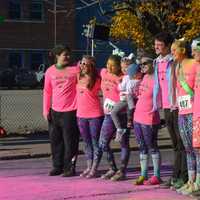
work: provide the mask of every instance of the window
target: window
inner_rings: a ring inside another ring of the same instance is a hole
[[[19,0],[10,0],[9,3],[9,18],[12,19],[20,19],[21,17],[21,5]]]
[[[41,0],[32,0],[31,4],[30,19],[33,20],[42,20],[43,18],[43,4]]]
[[[38,67],[41,65],[39,64],[43,64],[44,60],[44,54],[41,52],[32,52],[30,58],[30,65],[31,69],[36,70],[38,70]]]
[[[18,52],[13,52],[9,53],[9,67],[14,69],[18,69],[22,67],[22,53]]]

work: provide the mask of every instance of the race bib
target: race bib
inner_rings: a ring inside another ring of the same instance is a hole
[[[193,108],[192,107],[191,100],[191,96],[189,95],[186,95],[178,97],[178,104],[179,110],[185,110]]]
[[[107,98],[104,100],[104,113],[107,114],[111,114],[112,109],[113,110],[115,103],[115,102]]]

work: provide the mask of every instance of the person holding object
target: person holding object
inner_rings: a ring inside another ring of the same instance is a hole
[[[116,132],[116,136],[115,141],[119,142],[120,141],[121,141],[123,134],[126,133],[126,129],[129,128],[132,124],[133,111],[135,106],[136,98],[137,100],[137,95],[139,84],[141,80],[140,77],[137,76],[138,73],[140,68],[139,65],[135,64],[132,64],[128,66],[127,71],[127,75],[124,75],[124,76],[121,83],[119,83],[118,88],[120,92],[120,101],[117,103],[115,105],[111,113],[111,116],[117,130]],[[119,117],[120,112],[127,109],[127,118],[128,122],[127,125],[130,125],[126,128],[122,128],[121,123]]]

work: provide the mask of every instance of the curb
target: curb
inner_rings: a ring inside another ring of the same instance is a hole
[[[51,156],[51,153],[40,153],[36,154],[32,153],[34,154],[22,154],[14,155],[2,156],[0,157],[0,161],[3,160],[14,160],[27,159],[42,158],[46,158]],[[167,149],[171,149],[171,146],[169,145],[163,145],[159,147],[160,150]],[[137,151],[139,150],[138,147],[132,147],[131,146],[130,151]],[[121,149],[119,148],[114,148],[113,151],[115,153],[117,153],[121,151]],[[84,153],[83,151],[79,151],[78,155],[83,155]]]

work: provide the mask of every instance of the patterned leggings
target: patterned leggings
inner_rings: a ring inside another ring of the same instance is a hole
[[[117,169],[115,162],[114,156],[112,151],[110,147],[110,143],[112,139],[115,134],[116,129],[114,124],[110,115],[105,115],[101,130],[99,142],[100,147],[102,151],[107,153],[107,159],[109,163],[111,168],[116,171]],[[127,166],[129,158],[129,130],[127,130],[127,132],[123,135],[121,143],[120,142],[121,148],[121,165],[120,170],[125,171],[126,171]],[[126,114],[122,114],[120,117],[121,121],[123,127],[126,127],[127,123],[126,116]]]
[[[99,147],[99,140],[100,132],[103,120],[103,117],[99,117],[97,118],[78,118],[78,124],[81,136],[85,144],[85,152],[87,160],[97,160],[97,161],[101,159],[101,156],[102,154]]]
[[[191,171],[195,171],[196,169],[196,154],[192,145],[192,133],[193,129],[192,118],[192,114],[187,114],[183,115],[179,115],[178,120],[179,127],[180,133],[185,149],[187,157],[187,162],[188,170]],[[199,168],[197,172],[200,173],[200,169]]]
[[[159,152],[158,146],[157,144],[158,126],[159,125],[145,125],[135,122],[134,123],[134,131],[136,138],[137,142],[139,146],[140,153],[144,154],[148,154],[148,151],[152,151],[150,153],[154,154]]]

